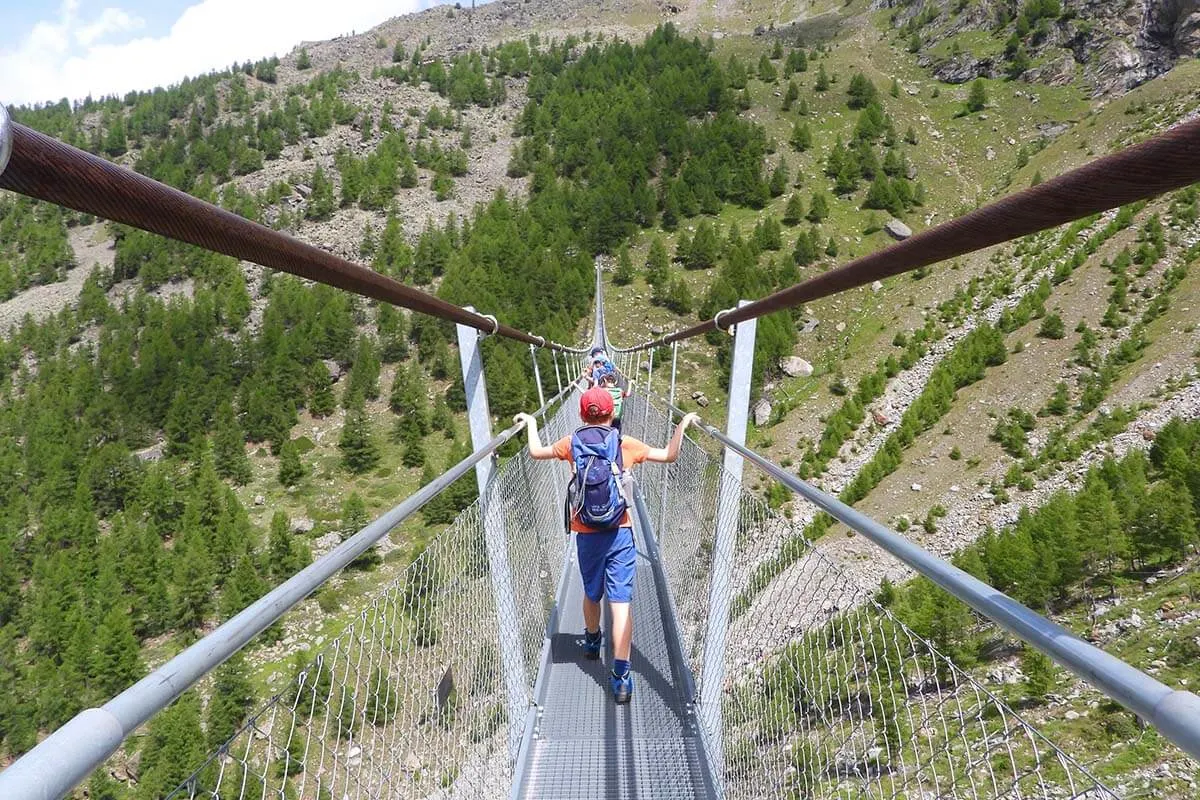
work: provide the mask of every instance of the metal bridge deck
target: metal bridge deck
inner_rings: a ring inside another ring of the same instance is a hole
[[[666,615],[670,613],[641,530],[634,526],[639,554],[633,601],[634,628],[632,662],[635,690],[630,704],[620,707],[613,702],[608,683],[612,654],[607,611],[604,624],[607,645],[600,661],[585,660],[581,645],[584,628],[581,609],[582,587],[573,545],[557,628],[552,634],[548,661],[543,664],[541,712],[516,792],[518,797],[563,800],[692,800],[713,797],[697,723],[690,710],[678,648],[670,646],[674,631]]]

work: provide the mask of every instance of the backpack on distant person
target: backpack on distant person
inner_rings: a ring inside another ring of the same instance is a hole
[[[610,529],[617,526],[623,518],[628,506],[621,483],[623,464],[620,432],[611,427],[594,425],[581,427],[571,437],[572,460],[575,466],[573,510],[578,520],[589,527],[600,529]]]

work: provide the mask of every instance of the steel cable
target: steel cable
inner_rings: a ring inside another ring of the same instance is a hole
[[[740,322],[794,307],[922,267],[1190,185],[1200,180],[1200,120],[1191,121],[1162,133],[1142,143],[1092,161],[1058,177],[1009,196],[817,276],[740,307],[721,311],[715,318],[627,349],[637,351],[661,346],[718,330],[726,330]]]
[[[470,312],[437,297],[243,217],[21,125],[12,122],[10,161],[0,174],[0,188],[121,223],[230,256],[463,325],[539,347],[566,352],[582,352],[500,323],[493,317]]]

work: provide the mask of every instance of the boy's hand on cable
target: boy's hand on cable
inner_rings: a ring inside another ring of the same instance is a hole
[[[685,430],[689,425],[700,422],[700,418],[698,414],[692,411],[684,416],[680,423],[680,427]]]
[[[515,415],[513,419],[514,424],[521,424],[531,428],[536,425],[536,422],[530,414],[522,412]]]

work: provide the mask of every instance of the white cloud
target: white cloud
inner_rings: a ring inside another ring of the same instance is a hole
[[[74,32],[76,42],[86,47],[113,33],[122,33],[137,30],[144,27],[144,21],[139,17],[134,16],[121,9],[109,7],[104,9],[96,20],[81,26]]]
[[[116,43],[113,39],[144,27],[144,21],[120,8],[107,8],[94,19],[80,20],[77,0],[64,0],[55,19],[39,22],[14,50],[0,51],[0,101],[13,104],[55,101],[64,96],[74,100],[169,85],[183,79],[240,62],[288,52],[299,42],[327,39],[340,34],[366,30],[387,19],[431,4],[426,0],[202,0],[185,10],[165,36],[129,38]]]

